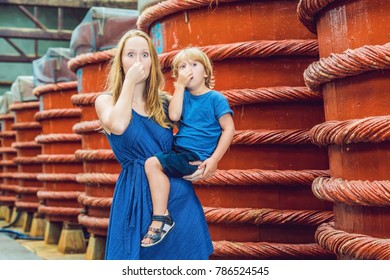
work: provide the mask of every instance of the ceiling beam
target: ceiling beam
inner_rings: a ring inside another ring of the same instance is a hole
[[[41,58],[37,56],[24,56],[6,55],[0,55],[0,62],[4,62],[21,63],[30,63],[34,60]]]
[[[4,40],[8,42],[21,56],[25,57],[27,56],[13,41],[8,38],[4,38]]]
[[[39,29],[33,28],[8,28],[10,27],[5,28],[1,27],[0,30],[0,37],[7,38],[31,39],[48,40],[56,40],[69,41],[71,38],[72,30],[60,30],[62,31],[54,30],[49,29],[45,31]]]
[[[0,81],[0,86],[11,86],[13,82],[11,81]]]
[[[47,29],[47,27],[42,24],[38,19],[38,18],[31,14],[24,6],[20,5],[17,5],[18,9],[29,19],[34,23],[35,23],[36,27],[38,27],[43,30],[46,31]]]
[[[55,7],[78,8],[89,8],[97,6],[112,8],[137,9],[137,0],[77,0],[0,0],[0,4],[22,5],[39,6]]]

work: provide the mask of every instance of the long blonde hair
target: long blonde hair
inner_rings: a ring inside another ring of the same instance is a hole
[[[166,128],[170,126],[169,122],[163,108],[162,99],[165,98],[165,94],[161,91],[164,86],[164,78],[161,70],[157,53],[150,37],[145,32],[135,29],[129,31],[122,36],[117,45],[117,52],[110,62],[110,69],[108,75],[106,86],[106,91],[111,93],[113,95],[114,105],[117,101],[121,92],[126,73],[123,71],[121,58],[124,46],[128,39],[135,37],[142,37],[147,41],[150,52],[152,64],[150,73],[147,79],[144,94],[144,98],[146,102],[145,106],[150,118],[154,119],[159,125]]]

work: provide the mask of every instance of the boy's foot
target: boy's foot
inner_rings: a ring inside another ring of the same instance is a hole
[[[175,224],[170,215],[168,214],[166,215],[153,215],[152,218],[152,223],[148,230],[148,233],[144,236],[142,241],[141,242],[141,247],[150,247],[155,245],[162,241],[169,232],[174,226]]]

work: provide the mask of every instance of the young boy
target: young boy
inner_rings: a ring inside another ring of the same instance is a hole
[[[141,247],[148,247],[158,244],[174,226],[174,222],[168,212],[167,207],[170,185],[168,177],[175,177],[179,178],[193,173],[198,169],[204,169],[202,179],[208,178],[217,169],[217,165],[229,147],[235,131],[232,115],[233,113],[229,106],[227,99],[219,92],[213,90],[213,71],[211,63],[207,55],[197,48],[188,48],[179,52],[175,57],[172,64],[173,77],[177,78],[174,94],[169,105],[169,118],[175,122],[179,122],[179,131],[174,137],[173,151],[166,153],[159,153],[145,161],[145,170],[150,186],[153,208],[152,224],[141,242]],[[203,161],[199,167],[188,162]]]

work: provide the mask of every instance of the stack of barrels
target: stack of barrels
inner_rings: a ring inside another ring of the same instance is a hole
[[[104,257],[106,237],[107,233],[110,210],[115,184],[120,170],[120,166],[115,157],[107,139],[101,128],[101,124],[96,114],[94,104],[96,97],[100,94],[104,94],[104,89],[106,81],[108,64],[113,55],[114,50],[109,50],[105,51],[79,55],[68,63],[71,70],[77,72],[79,86],[78,93],[72,96],[72,101],[74,105],[80,107],[82,111],[82,117],[79,122],[73,126],[74,132],[80,135],[82,140],[81,148],[75,152],[75,156],[84,163],[84,171],[76,177],[77,181],[85,185],[85,193],[79,197],[79,202],[83,205],[84,213],[80,214],[78,218],[79,223],[87,228],[87,230],[91,235],[87,251],[86,259],[101,259]]]
[[[35,141],[42,145],[42,154],[38,156],[43,166],[43,172],[37,177],[44,185],[44,189],[38,192],[38,197],[41,203],[39,207],[39,213],[44,216],[48,222],[45,235],[45,242],[48,244],[58,244],[59,251],[63,253],[85,253],[86,249],[86,243],[84,239],[84,232],[77,219],[82,209],[81,205],[78,202],[79,195],[84,191],[84,187],[76,181],[77,174],[82,172],[83,168],[83,164],[74,156],[74,152],[81,147],[81,137],[73,133],[72,129],[73,125],[79,121],[81,113],[80,108],[74,108],[71,100],[71,96],[77,93],[77,81],[43,85],[35,88],[33,92],[39,98],[41,106],[40,111],[35,114],[35,118],[42,126],[42,134],[36,137]]]
[[[390,103],[390,32],[390,0],[357,0],[353,1],[339,0],[300,0],[298,7],[298,15],[303,24],[312,32],[318,35],[320,59],[309,66],[304,73],[305,82],[311,89],[321,91],[323,96],[326,120],[309,131],[313,143],[329,148],[330,178],[316,178],[312,187],[314,193],[318,198],[332,202],[335,219],[334,223],[326,223],[320,226],[316,233],[316,241],[324,248],[335,253],[339,259],[390,259],[390,175],[389,171],[390,161],[390,117],[389,113]]]
[[[143,10],[137,23],[139,28],[151,34],[160,55],[160,60],[165,72],[167,91],[173,93],[173,81],[171,77],[170,66],[173,57],[180,49],[190,46],[197,46],[207,54],[213,62],[215,73],[216,89],[226,96],[234,112],[234,120],[236,131],[231,147],[219,164],[217,172],[209,179],[195,184],[195,189],[203,205],[215,249],[213,259],[334,259],[334,255],[315,243],[314,234],[319,225],[333,220],[330,203],[316,199],[311,190],[312,181],[319,176],[329,176],[327,148],[315,146],[309,138],[309,130],[324,120],[322,96],[306,88],[303,78],[303,71],[318,58],[318,47],[316,36],[310,33],[299,21],[296,13],[297,1],[271,1],[199,0],[177,1],[169,0],[164,1],[139,1],[139,8]]]
[[[34,115],[39,109],[39,102],[34,101],[30,102],[15,102],[8,107],[15,115],[15,121],[11,128],[16,131],[16,140],[11,146],[17,150],[17,156],[12,160],[18,165],[18,172],[14,173],[13,177],[18,182],[15,186],[16,197],[15,204],[15,220],[19,220],[20,223],[16,224],[22,226],[24,231],[29,232],[34,214],[37,213],[39,204],[37,196],[37,193],[42,186],[41,182],[37,178],[38,174],[42,171],[42,166],[37,157],[41,152],[41,146],[34,141],[34,139],[41,131],[41,127],[39,123],[34,120]]]
[[[17,150],[11,146],[15,142],[16,136],[16,131],[12,130],[11,128],[14,121],[14,115],[10,113],[0,115],[1,129],[0,135],[1,143],[0,152],[1,156],[0,167],[1,165],[0,181],[1,179],[0,190],[0,217],[4,219],[7,222],[11,222],[12,215],[13,209],[15,205],[16,196],[16,192],[15,186],[17,187],[18,183],[18,179],[14,179],[14,175],[17,171],[17,166],[13,160],[16,156]]]

